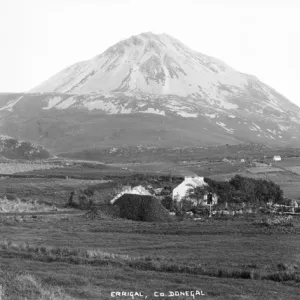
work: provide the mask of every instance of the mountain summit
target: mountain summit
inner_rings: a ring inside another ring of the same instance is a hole
[[[78,148],[144,144],[158,146],[192,146],[231,143],[251,142],[284,146],[300,146],[300,108],[275,90],[254,76],[239,72],[216,58],[194,51],[175,38],[165,34],[154,34],[149,32],[133,36],[112,46],[102,53],[87,61],[77,63],[61,71],[26,94],[0,94],[0,133],[39,143],[51,149],[65,151]]]
[[[54,92],[83,94],[87,93],[112,92],[144,92],[162,95],[171,94],[185,97],[189,95],[204,95],[205,92],[216,90],[214,86],[218,86],[219,81],[223,84],[238,86],[242,88],[247,83],[247,79],[239,73],[235,71],[224,63],[216,59],[200,53],[195,52],[176,39],[166,34],[155,34],[148,32],[133,36],[114,45],[101,54],[88,61],[80,62],[69,67],[63,70],[48,80],[32,90],[31,92]]]
[[[239,72],[235,70],[223,62],[210,56],[194,51],[173,37],[166,34],[154,34],[150,32],[133,36],[114,45],[101,54],[96,56],[90,60],[77,63],[63,70],[29,92],[49,92],[75,94],[82,94],[125,93],[129,95],[155,95],[159,96],[172,95],[193,99],[196,106],[203,105],[224,109],[244,109],[246,105],[252,111],[257,112],[266,107],[267,112],[273,111],[276,115],[282,112],[295,112],[300,113],[300,109],[273,89],[259,81],[256,77]]]

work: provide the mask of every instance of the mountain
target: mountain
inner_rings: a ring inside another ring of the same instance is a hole
[[[2,135],[0,135],[0,157],[6,159],[23,159],[27,160],[40,159],[45,159],[50,157],[50,155],[48,151],[39,146],[24,141],[20,141],[8,136]]]
[[[37,142],[54,151],[75,151],[87,149],[125,145],[171,146],[176,147],[205,145],[236,144],[247,142],[263,143],[269,145],[298,147],[300,138],[300,108],[291,102],[278,92],[255,77],[235,70],[220,60],[192,50],[178,40],[166,34],[154,34],[149,32],[133,36],[114,45],[90,60],[77,63],[63,70],[27,93],[13,94],[0,94],[0,133]]]
[[[147,93],[159,95],[175,95],[183,97],[194,96],[208,98],[210,92],[215,95],[220,82],[224,85],[230,85],[242,87],[246,84],[248,78],[237,72],[222,62],[216,59],[192,50],[174,38],[166,34],[156,35],[152,33],[144,33],[120,42],[111,47],[101,54],[88,61],[78,63],[60,72],[30,92],[51,92],[81,94],[92,93],[127,92],[134,93]]]

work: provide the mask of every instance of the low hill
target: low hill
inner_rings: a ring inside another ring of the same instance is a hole
[[[18,140],[14,138],[8,136],[0,135],[0,157],[3,159],[21,159],[30,160],[41,159],[45,159],[50,157],[50,153],[46,150],[40,146],[35,145],[29,142],[23,141]]]

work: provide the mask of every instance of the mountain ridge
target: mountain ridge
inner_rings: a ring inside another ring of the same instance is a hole
[[[149,32],[133,36],[113,45],[91,59],[74,64],[62,70],[27,93],[11,94],[0,94],[0,122],[2,133],[40,143],[50,149],[64,151],[68,148],[94,145],[100,147],[123,143],[137,145],[140,139],[147,144],[172,146],[188,144],[192,145],[251,142],[282,146],[287,145],[298,147],[300,138],[300,108],[275,90],[262,82],[255,76],[239,72],[220,60],[193,50],[174,38],[166,34],[159,35]],[[100,127],[106,123],[109,128]],[[23,127],[29,125],[30,131]],[[175,130],[179,133],[177,138]]]

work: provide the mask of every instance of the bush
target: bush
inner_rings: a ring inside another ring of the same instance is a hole
[[[84,190],[80,190],[78,191],[72,191],[69,196],[69,198],[66,206],[69,207],[80,209],[89,209],[95,205],[94,198],[93,200],[92,196],[88,196],[86,191]],[[87,192],[90,193],[91,195],[91,192]]]
[[[293,226],[293,217],[291,216],[264,216],[264,217],[254,222],[256,224],[268,226]]]
[[[173,211],[175,209],[176,205],[176,202],[175,204],[171,196],[166,196],[162,199],[161,204],[168,210]]]
[[[283,192],[280,187],[276,184],[274,182],[260,179],[256,179],[245,177],[239,175],[235,175],[229,182],[221,182],[213,180],[208,178],[204,178],[205,182],[208,183],[213,193],[216,193],[219,197],[219,203],[230,202],[234,202],[239,203],[243,202],[250,203],[268,203],[270,200],[275,203],[283,203],[284,199],[283,196]]]
[[[195,207],[195,206],[192,201],[191,201],[187,199],[182,199],[181,204],[180,202],[180,207],[177,208],[184,212],[189,211]]]

